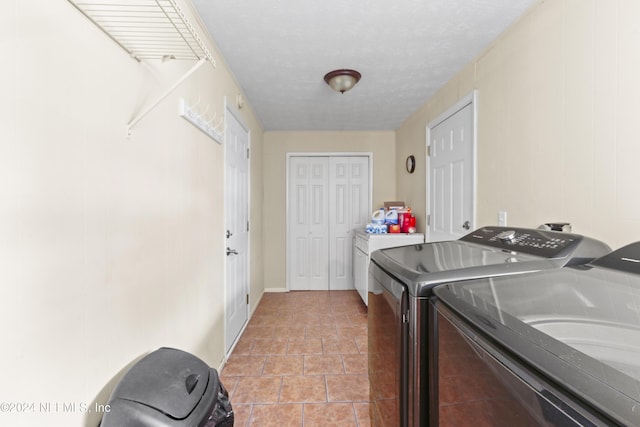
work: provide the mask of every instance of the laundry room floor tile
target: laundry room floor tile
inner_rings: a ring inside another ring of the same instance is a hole
[[[282,385],[282,377],[241,377],[234,392],[233,396],[232,407],[234,401],[240,403],[273,403],[278,402],[279,393]]]
[[[274,354],[284,355],[287,353],[288,339],[284,338],[270,339],[258,338],[253,341],[253,345],[250,351],[251,355],[276,355]]]
[[[332,375],[327,377],[328,399],[331,402],[342,402],[349,401],[368,402],[369,398],[369,390],[368,375]]]
[[[323,403],[321,404],[305,404],[303,409],[304,415],[304,427],[316,427],[337,426],[344,427],[357,426],[355,411],[352,403]]]
[[[289,339],[287,354],[323,354],[322,344],[322,340],[318,338],[305,339],[295,338]]]
[[[302,404],[279,404],[277,405],[254,405],[253,408],[249,424],[250,426],[271,427],[293,427],[302,426]]]
[[[265,293],[221,373],[221,380],[229,391],[231,402],[236,412],[236,426],[345,426],[370,427],[367,367],[367,309],[356,291],[310,291],[306,292]]]
[[[295,376],[283,377],[282,387],[280,397],[280,402],[327,402],[327,394],[325,380],[324,376],[308,376]]]
[[[258,376],[262,374],[266,357],[262,355],[258,356],[242,355],[232,355],[229,358],[223,370],[223,374],[229,376]]]
[[[348,374],[368,374],[368,360],[366,354],[343,354],[342,357],[344,365],[345,371]]]
[[[304,375],[319,375],[340,374],[344,374],[345,371],[341,355],[336,354],[332,355],[304,355]]]
[[[263,375],[278,375],[282,376],[287,375],[303,375],[303,355],[297,356],[268,356],[263,371]]]

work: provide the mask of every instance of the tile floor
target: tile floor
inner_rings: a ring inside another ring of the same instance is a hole
[[[230,395],[235,414],[235,426],[322,426],[359,427],[370,426],[368,402],[369,392],[367,369],[367,310],[356,291],[312,291],[308,292],[265,293],[255,312],[222,371],[221,378]]]

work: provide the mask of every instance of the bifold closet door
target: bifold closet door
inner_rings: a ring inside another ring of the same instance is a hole
[[[329,157],[290,157],[289,171],[288,260],[288,277],[291,290],[329,290],[328,274],[329,246],[329,223],[328,216],[329,208],[328,179]]]
[[[288,205],[288,234],[287,241],[288,249],[287,272],[290,290],[335,290],[354,289],[352,264],[353,260],[353,229],[359,227],[364,227],[370,214],[369,189],[369,158],[354,156],[319,156],[299,157],[290,157],[289,170]]]
[[[331,290],[341,290],[354,289],[353,272],[353,229],[358,228],[364,228],[371,213],[369,199],[369,157],[331,157],[329,167],[329,246],[329,286]]]

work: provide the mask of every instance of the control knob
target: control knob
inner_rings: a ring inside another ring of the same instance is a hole
[[[495,236],[498,240],[505,242],[509,242],[513,241],[517,233],[513,230],[508,230],[502,232]]]

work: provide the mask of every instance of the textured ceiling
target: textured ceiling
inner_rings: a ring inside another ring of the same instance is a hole
[[[255,111],[265,130],[394,130],[501,33],[539,0],[207,0],[191,0]],[[362,79],[352,90],[343,94],[333,91],[322,78],[330,70],[352,67],[362,73]]]

